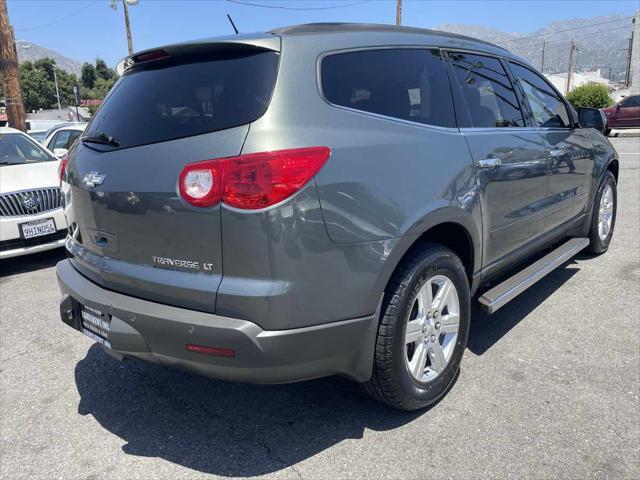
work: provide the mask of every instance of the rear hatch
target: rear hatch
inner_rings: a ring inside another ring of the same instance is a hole
[[[261,116],[267,108],[274,85],[278,66],[278,52],[264,45],[269,42],[262,39],[256,43],[202,43],[169,47],[135,56],[89,125],[82,139],[70,150],[66,176],[68,184],[66,212],[70,230],[67,246],[75,268],[92,280],[108,289],[167,304],[211,312],[215,311],[215,296],[222,277],[222,257],[220,207],[198,208],[185,203],[178,193],[178,180],[181,170],[188,163],[240,154],[250,123]]]

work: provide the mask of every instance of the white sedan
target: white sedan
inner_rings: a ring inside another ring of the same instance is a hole
[[[26,134],[15,129],[1,127],[0,132],[0,259],[38,252],[64,246],[66,234],[66,224],[62,206],[59,169],[61,161]]]
[[[55,154],[59,158],[61,158],[68,153],[68,151],[72,145],[81,135],[85,129],[87,124],[85,123],[80,123],[76,124],[68,124],[63,126],[55,127],[49,130],[45,139],[40,143]]]

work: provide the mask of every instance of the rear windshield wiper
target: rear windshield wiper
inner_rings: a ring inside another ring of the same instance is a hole
[[[111,136],[104,133],[105,132],[101,132],[97,134],[90,136],[85,136],[80,139],[84,143],[91,143],[102,144],[112,146],[117,148],[121,144]]]

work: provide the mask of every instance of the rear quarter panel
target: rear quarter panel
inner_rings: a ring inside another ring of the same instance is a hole
[[[454,221],[466,227],[479,253],[481,217],[474,171],[466,142],[458,130],[415,125],[342,109],[328,104],[319,93],[316,67],[319,56],[333,46],[329,35],[324,43],[315,37],[295,36],[283,39],[280,68],[272,102],[266,114],[251,125],[242,153],[314,146],[330,146],[331,157],[315,178],[315,185],[310,184],[292,199],[263,212],[246,213],[223,207],[222,222],[224,276],[217,295],[216,313],[253,320],[265,328],[291,328],[368,315],[374,312],[388,280],[401,257],[422,232],[439,222]],[[359,42],[367,42],[366,36],[359,36]]]

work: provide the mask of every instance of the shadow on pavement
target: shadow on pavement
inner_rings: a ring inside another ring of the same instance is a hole
[[[476,355],[482,355],[551,295],[580,271],[573,260],[571,262],[555,270],[514,299],[492,315],[484,312],[476,301],[472,302],[471,323],[467,348]]]
[[[254,476],[275,472],[311,457],[348,438],[362,438],[365,429],[384,431],[404,425],[425,412],[398,412],[370,399],[354,383],[335,377],[287,385],[261,386],[221,382],[133,359],[122,363],[107,355],[98,345],[94,345],[75,368],[75,380],[81,398],[78,410],[81,415],[92,415],[101,426],[126,441],[122,451],[132,455],[160,458],[198,471],[225,476]]]
[[[48,251],[9,258],[10,259],[0,260],[0,278],[22,273],[26,273],[55,266],[58,262],[66,258],[65,248],[57,248]]]
[[[384,431],[400,427],[426,412],[398,412],[370,399],[354,383],[335,377],[287,385],[259,386],[217,381],[133,359],[121,363],[108,355],[96,344],[89,349],[85,358],[78,363],[75,370],[75,380],[80,395],[79,414],[92,415],[101,426],[126,441],[122,451],[132,455],[160,458],[199,471],[224,476],[256,476],[274,472],[296,464],[350,438],[362,438],[365,429]],[[474,307],[468,348],[476,355],[481,355],[580,270],[571,262],[553,272],[492,316]]]

